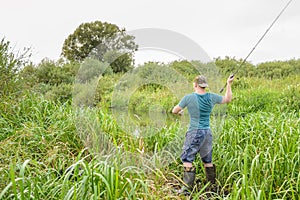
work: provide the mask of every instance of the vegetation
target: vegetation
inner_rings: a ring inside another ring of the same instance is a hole
[[[13,53],[13,49],[10,47],[10,43],[9,41],[5,41],[3,38],[0,42],[0,98],[4,97],[14,92],[17,85],[18,84],[17,73],[20,69],[27,61],[26,59],[30,56],[29,49],[24,49],[21,53],[20,51],[17,55]]]
[[[86,58],[91,56],[97,59],[102,62],[106,62],[110,63],[112,68],[114,72],[124,72],[129,70],[133,61],[133,53],[137,50],[137,46],[133,40],[134,38],[133,36],[127,35],[125,29],[121,29],[116,25],[104,22],[96,21],[94,22],[81,24],[64,42],[62,50],[62,55],[66,58],[71,61],[82,61]]]
[[[45,60],[36,66],[25,62],[23,57],[18,57],[11,53],[8,43],[3,40],[0,53],[1,63],[1,80],[0,125],[0,199],[186,199],[171,192],[181,184],[182,170],[179,155],[186,128],[187,113],[182,117],[169,115],[170,111],[184,93],[191,92],[190,83],[197,72],[219,76],[215,69],[219,69],[223,78],[236,71],[236,80],[233,85],[234,100],[227,107],[221,106],[215,109],[223,111],[218,115],[212,115],[214,139],[213,159],[217,167],[218,194],[210,194],[210,199],[300,199],[300,194],[300,136],[300,92],[299,88],[300,76],[299,72],[300,60],[276,61],[258,64],[246,63],[245,67],[238,68],[240,61],[233,58],[215,59],[216,66],[211,63],[205,64],[197,62],[177,61],[168,64],[154,63],[147,63],[125,73],[114,73],[108,63],[90,58],[81,63],[74,61],[55,61]],[[204,169],[198,157],[196,163],[198,185],[192,193],[191,199],[207,199],[204,181]],[[172,73],[178,74],[175,79]]]
[[[239,75],[237,76],[248,77],[254,77],[270,79],[279,79],[289,77],[287,76],[298,75],[300,72],[300,60],[298,59],[299,60],[294,59],[285,61],[273,61],[261,63],[257,65],[254,65],[248,62],[246,62],[242,67],[241,65],[243,61],[242,59],[236,60],[238,59],[227,57],[223,59],[219,58],[215,59],[215,64],[219,67],[221,72],[224,74],[235,73]]]

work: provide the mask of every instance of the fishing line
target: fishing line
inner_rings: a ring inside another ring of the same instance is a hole
[[[292,1],[293,0],[290,0],[284,7],[274,20],[271,24],[267,29],[264,34],[263,34],[255,45],[245,58],[243,60],[239,67],[239,68],[243,65],[244,65],[248,58],[256,48],[261,41],[262,41],[265,36],[269,31],[272,27],[282,14]],[[226,82],[222,89],[221,88],[220,93],[222,93],[225,88],[227,84],[227,82]],[[230,77],[234,77],[235,73],[232,73]]]

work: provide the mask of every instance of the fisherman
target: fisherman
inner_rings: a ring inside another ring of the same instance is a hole
[[[194,80],[193,84],[194,92],[190,94],[184,96],[181,100],[178,105],[173,108],[172,113],[181,115],[183,113],[183,109],[187,107],[190,118],[190,124],[188,130],[186,134],[182,152],[181,156],[181,160],[183,164],[184,171],[183,178],[185,185],[180,190],[176,191],[181,194],[189,194],[193,190],[195,178],[195,167],[193,167],[193,162],[197,153],[199,153],[204,164],[206,176],[206,181],[211,184],[215,184],[216,171],[215,166],[212,162],[212,133],[210,127],[210,115],[213,108],[215,104],[222,104],[231,102],[232,96],[231,85],[234,79],[232,74],[227,80],[226,92],[224,96],[221,96],[213,93],[205,92],[208,85],[206,77],[202,75],[198,75]]]

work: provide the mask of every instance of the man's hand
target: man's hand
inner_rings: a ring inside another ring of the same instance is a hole
[[[178,115],[182,116],[184,114],[184,110],[180,110],[178,113]]]
[[[231,74],[227,80],[226,92],[225,95],[222,100],[221,104],[228,103],[230,102],[232,98],[231,83],[233,82],[234,78],[234,74],[232,74],[232,76]]]
[[[233,82],[234,78],[234,74],[232,74],[232,76],[231,74],[227,80],[227,84],[231,84]]]
[[[174,114],[183,115],[183,109],[179,106],[177,105],[173,108],[172,113]]]

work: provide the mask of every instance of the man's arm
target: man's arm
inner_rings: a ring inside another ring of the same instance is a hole
[[[234,79],[234,76],[232,75],[227,79],[227,83],[225,95],[223,98],[221,103],[223,104],[225,103],[229,103],[232,99],[232,94],[231,85]]]

